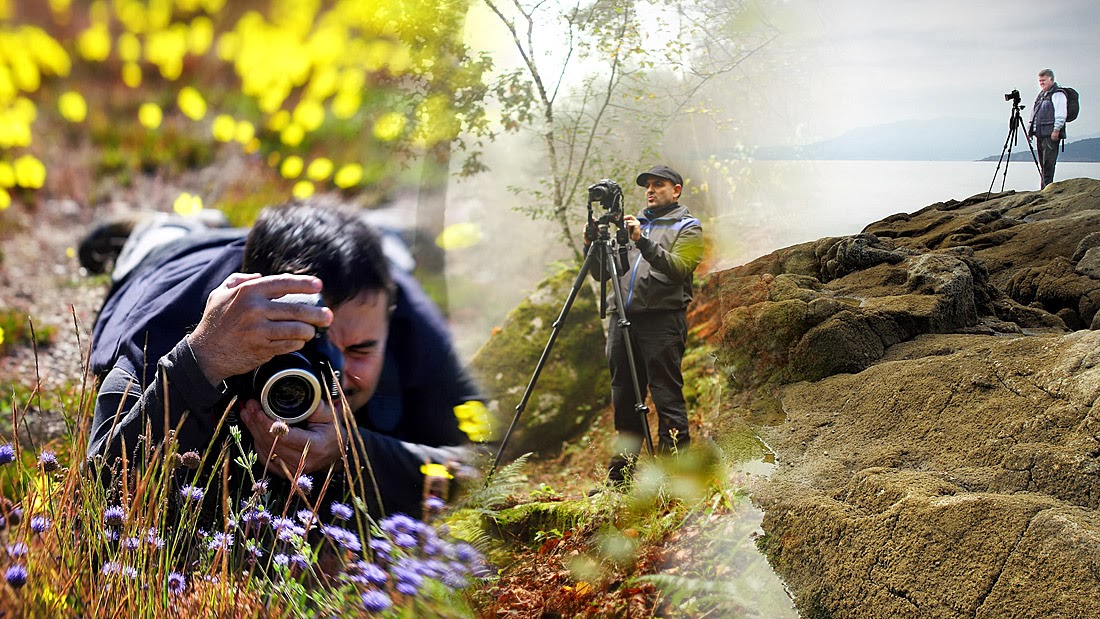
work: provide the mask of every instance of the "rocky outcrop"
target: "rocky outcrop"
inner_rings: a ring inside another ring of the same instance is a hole
[[[714,344],[719,364],[730,372],[731,402],[747,410],[764,397],[784,413],[785,422],[760,431],[777,456],[778,470],[753,496],[765,511],[763,547],[789,584],[805,617],[1100,617],[1100,352],[1100,269],[1100,181],[1078,179],[1056,183],[1040,192],[998,194],[936,204],[911,214],[898,214],[872,224],[857,236],[825,239],[780,250],[741,267],[707,276],[690,314],[697,332]]]

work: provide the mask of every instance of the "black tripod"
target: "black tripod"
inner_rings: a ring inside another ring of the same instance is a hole
[[[641,416],[645,445],[649,454],[653,456],[654,452],[647,416],[648,409],[642,396],[634,359],[630,323],[625,317],[623,298],[620,288],[620,265],[613,250],[608,225],[613,215],[608,214],[597,220],[598,238],[592,242],[566,301],[558,317],[552,325],[552,331],[527,387],[516,409],[515,414],[503,439],[493,463],[487,475],[487,481],[491,479],[501,460],[509,440],[517,426],[519,418],[525,409],[543,368],[549,357],[551,350],[581,287],[595,263],[601,284],[600,313],[601,320],[606,316],[606,286],[608,281],[605,277],[606,269],[610,269],[610,280],[618,312],[618,325],[622,330],[635,397],[635,410]],[[626,231],[620,228],[617,242],[619,246],[623,272],[628,269],[625,256]],[[591,205],[589,211],[589,221],[593,223]],[[621,224],[621,210],[617,221]]]
[[[987,191],[987,197],[990,195],[1002,162],[1004,160],[1004,171],[1002,177],[1001,191],[1003,192],[1011,158],[1011,148],[1017,144],[1018,138],[1018,131],[1022,129],[1034,162],[1039,173],[1041,183],[1042,173],[1040,164],[1026,127],[1024,125],[1020,112],[1026,106],[1020,105],[1019,92],[1015,90],[1005,96],[1007,101],[1012,100],[1012,109],[1010,114],[1009,129],[990,187]]]

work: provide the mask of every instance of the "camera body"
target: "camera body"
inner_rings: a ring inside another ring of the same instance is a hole
[[[610,222],[618,222],[622,220],[624,199],[621,187],[614,181],[607,179],[603,179],[588,187],[588,204],[599,203],[607,212]]]
[[[1021,101],[1021,97],[1020,93],[1016,88],[1009,93],[1004,94],[1005,101],[1012,101],[1014,105],[1018,105]]]
[[[343,367],[343,358],[340,352],[327,338],[324,330],[319,329],[313,339],[309,340],[299,351],[277,356],[253,371],[244,383],[245,398],[258,399],[264,412],[274,420],[281,420],[289,425],[307,419],[325,399],[325,392],[334,399],[339,398],[339,388]],[[320,295],[286,295],[276,301],[321,306],[323,302]]]

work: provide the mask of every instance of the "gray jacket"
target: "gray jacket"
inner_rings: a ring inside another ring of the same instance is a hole
[[[703,240],[701,222],[692,216],[686,207],[676,204],[670,211],[651,219],[647,209],[636,215],[642,226],[642,237],[630,245],[628,254],[629,270],[620,274],[621,288],[628,314],[651,311],[684,310],[693,298],[693,272],[703,257]],[[614,312],[617,308],[616,298],[612,293],[609,297],[609,308]]]

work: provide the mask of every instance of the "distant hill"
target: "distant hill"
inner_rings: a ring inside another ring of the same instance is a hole
[[[1059,154],[1058,162],[1100,162],[1100,138],[1089,138],[1065,143],[1065,150]],[[1011,155],[1011,161],[1026,161],[1032,159],[1032,155],[1022,140],[1016,147],[1024,146],[1025,148],[1013,151]],[[981,161],[996,161],[1001,158],[1001,154],[984,157]]]
[[[904,161],[997,161],[1008,135],[1007,122],[961,118],[942,118],[925,120],[910,120],[853,129],[831,139],[804,145],[763,146],[754,152],[755,158],[762,160],[871,160]],[[1065,152],[1060,155],[1059,161],[1100,161],[1100,138],[1090,138],[1067,143]],[[1032,158],[1020,133],[1012,161]]]

